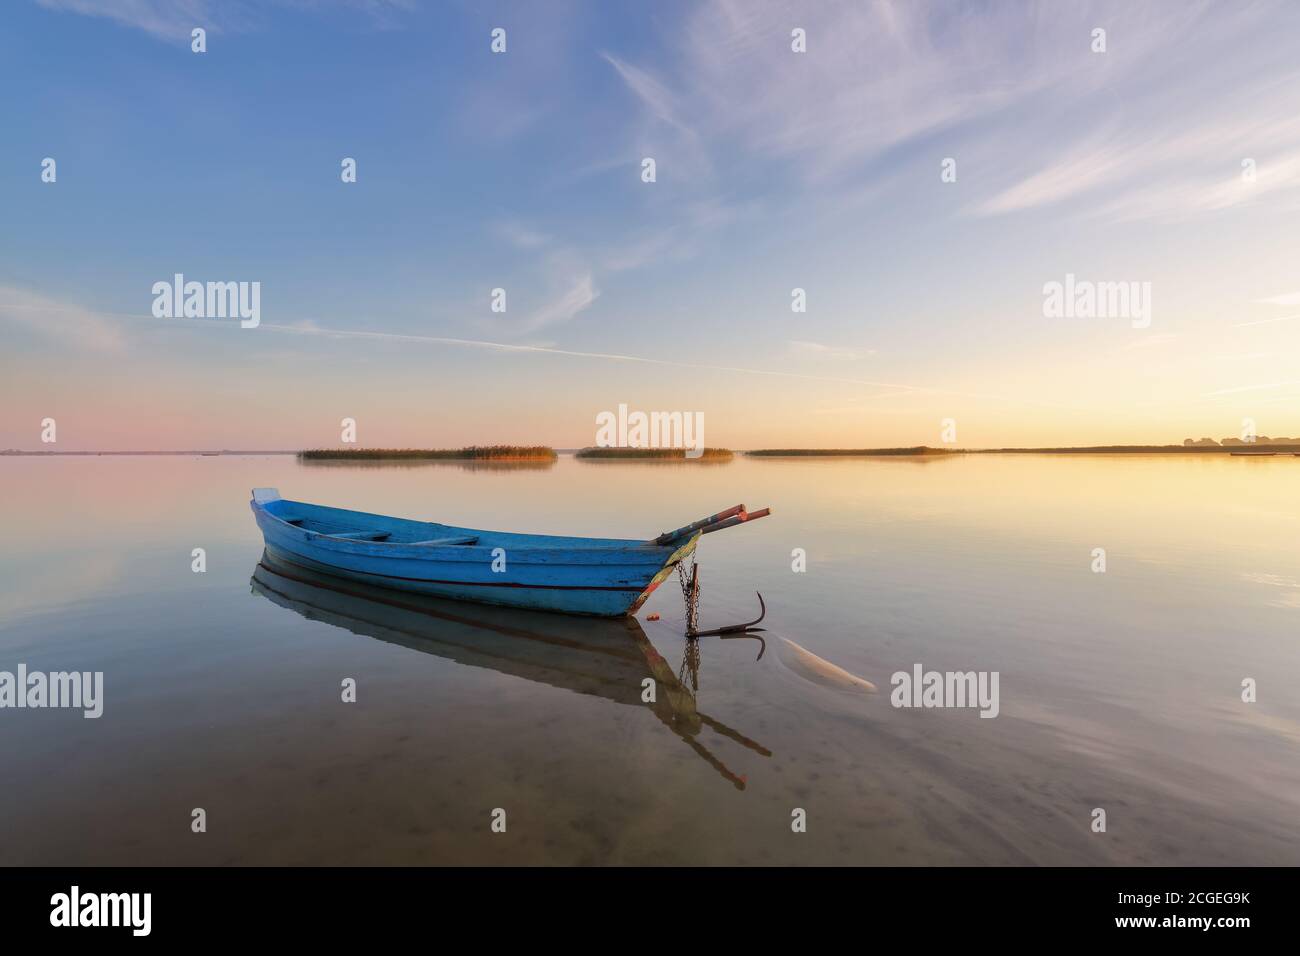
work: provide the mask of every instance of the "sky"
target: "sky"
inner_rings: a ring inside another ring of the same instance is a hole
[[[360,446],[440,447],[501,442],[576,447],[594,444],[597,414],[619,408],[702,413],[706,444],[731,447],[1017,446],[1152,443],[1237,436],[1248,418],[1261,436],[1300,436],[1300,2],[770,2],[755,0],[644,3],[382,0],[9,0],[0,26],[0,449],[292,449],[340,444],[342,418],[355,419]],[[198,282],[260,282],[260,322],[155,317],[153,285],[178,273]],[[1145,315],[1048,315],[1046,287],[1074,283],[1135,283],[1151,295]],[[44,419],[57,421],[57,444],[41,443]],[[206,53],[192,52],[193,28],[206,30]],[[343,159],[356,160],[356,182],[341,179]],[[505,289],[505,312],[492,311],[493,289]],[[55,159],[55,182],[42,181],[44,159]],[[492,52],[495,28],[505,30],[505,52]]]

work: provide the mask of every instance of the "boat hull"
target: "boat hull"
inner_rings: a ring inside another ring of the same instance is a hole
[[[617,617],[634,613],[683,558],[695,548],[698,536],[677,548],[653,546],[644,542],[479,532],[277,500],[251,503],[269,555],[278,561],[391,590],[475,603],[588,616]],[[438,540],[455,533],[474,537],[473,545],[430,545],[418,542],[357,540],[312,529],[330,521],[340,526],[393,530],[394,539],[425,533]],[[307,515],[308,528],[291,524],[293,514]]]

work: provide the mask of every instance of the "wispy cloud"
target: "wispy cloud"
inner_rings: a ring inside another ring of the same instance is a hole
[[[628,164],[637,163],[647,156],[663,166],[663,174],[680,183],[692,182],[698,186],[707,185],[713,179],[713,166],[704,138],[685,117],[689,100],[684,100],[647,69],[642,69],[608,53],[601,53],[643,109],[640,114],[634,113],[628,142],[619,147]],[[618,168],[623,164],[599,160],[594,167]]]
[[[459,338],[356,330],[340,330],[300,325],[279,325],[263,322],[258,329],[282,333],[333,338],[412,343],[480,349],[504,352],[560,356],[718,372],[890,389],[889,394],[864,396],[864,401],[916,393],[970,398],[1024,406],[1047,407],[1064,409],[1068,407],[1049,402],[911,384],[858,378],[809,374],[758,368],[686,362],[620,353],[609,353],[564,349],[552,346]]]
[[[1110,0],[1072,7],[1048,2],[981,6],[977,15],[955,14],[943,3],[827,2],[801,8],[796,18],[781,0],[709,0],[698,7],[664,62],[644,63],[610,52],[602,54],[642,105],[646,118],[661,127],[659,141],[667,149],[680,148],[693,167],[762,170],[764,184],[778,181],[804,189],[855,182],[860,170],[888,173],[880,164],[897,146],[944,138],[934,156],[956,154],[965,169],[983,169],[980,197],[967,206],[975,215],[1005,215],[1088,197],[1086,213],[1114,221],[1183,218],[1300,191],[1300,129],[1294,78],[1280,83],[1277,62],[1224,62],[1223,44],[1256,41],[1273,31],[1286,6],[1271,1],[1244,6],[1196,3],[1161,8],[1159,14]],[[1109,52],[1095,55],[1088,46],[1092,29],[1101,23],[1110,26]],[[807,30],[807,54],[790,53],[790,31],[795,24]],[[1240,176],[1243,157],[1258,163],[1253,180]],[[1031,124],[1007,121],[1019,111],[1037,117]],[[1217,63],[1231,74],[1212,84]],[[664,129],[682,134],[664,144]]]
[[[172,40],[188,38],[195,27],[219,31],[232,13],[238,14],[241,6],[237,1],[223,5],[224,9],[211,0],[37,0],[40,6],[56,11],[109,19],[122,25],[138,29],[161,39]]]
[[[1179,218],[1253,202],[1300,187],[1300,116],[1292,115],[1294,104],[1279,107],[1265,89],[1253,88],[1234,102],[1206,104],[1194,122],[1141,123],[1141,128],[1113,129],[1057,148],[1066,150],[1046,160],[1046,165],[970,208],[975,215],[999,215],[1055,205],[1085,196],[1089,198],[1088,214],[1115,221]],[[1253,175],[1243,176],[1242,158],[1254,162]]]
[[[515,287],[515,296],[519,295],[519,283],[527,289],[550,289],[550,297],[539,304],[518,312],[518,298],[507,297],[507,312],[492,315],[490,326],[496,334],[526,335],[570,321],[593,303],[599,295],[593,272],[583,255],[557,238],[518,220],[510,220],[489,226],[489,231],[515,249],[522,250],[529,262]]]
[[[1260,391],[1268,391],[1300,384],[1300,381],[1284,381],[1269,383],[1238,386],[1220,389],[1205,393],[1203,397],[1214,397]]]
[[[0,286],[0,321],[27,330],[76,350],[82,349],[114,353],[123,351],[124,341],[117,323],[92,310],[53,299],[15,287]]]
[[[604,253],[601,265],[610,271],[617,272],[635,269],[660,261],[666,257],[681,258],[687,249],[678,241],[676,230],[670,228],[633,238],[624,244],[613,246]]]
[[[620,77],[657,119],[691,136],[696,136],[695,131],[679,118],[673,94],[647,71],[636,68],[607,53],[602,53],[603,58],[612,65]]]
[[[967,209],[977,215],[1002,215],[1074,202],[1069,212],[1113,222],[1151,220],[1176,222],[1207,213],[1274,200],[1288,192],[1300,192],[1300,99],[1295,92],[1300,81],[1292,55],[1279,56],[1280,44],[1268,42],[1289,18],[1286,3],[1266,2],[1250,5],[1192,4],[1163,9],[1154,17],[1130,5],[1128,10],[1102,3],[1087,14],[1110,27],[1109,52],[1074,61],[1081,76],[1107,77],[1104,86],[1064,83],[1053,88],[1051,111],[1037,113],[1034,122],[996,142],[976,141],[964,154],[968,160],[995,162],[1011,181]],[[1248,60],[1222,57],[1224,47],[1247,44],[1260,52]],[[1116,108],[1116,97],[1123,97],[1123,110]]]
[[[690,126],[710,130],[751,154],[793,163],[796,178],[806,183],[827,180],[880,156],[898,144],[986,114],[1046,79],[1034,63],[1026,67],[1012,19],[1021,15],[1010,7],[989,6],[980,17],[961,17],[961,29],[937,29],[936,17],[949,15],[948,11],[923,4],[832,2],[806,6],[793,18],[787,4],[776,0],[715,0],[701,5],[684,37],[680,69],[675,71],[686,91],[679,100],[693,104]],[[805,28],[809,52],[797,56],[790,51],[792,26]]]
[[[533,249],[545,247],[551,245],[554,240],[546,234],[517,221],[508,221],[498,224],[495,228],[496,233],[510,244],[520,249]]]
[[[705,0],[686,25],[665,38],[666,54],[653,60],[615,50],[602,53],[643,109],[631,138],[655,145],[660,163],[702,193],[718,187],[713,170],[728,170],[728,191],[743,194],[746,183],[770,196],[776,183],[791,203],[807,202],[808,194],[834,196],[831,208],[846,209],[849,190],[872,202],[891,195],[878,184],[899,171],[888,158],[931,141],[933,158],[958,156],[971,197],[966,211],[981,216],[1006,215],[1087,199],[1083,214],[1115,221],[1178,219],[1300,191],[1300,122],[1293,82],[1279,82],[1279,67],[1294,71],[1293,63],[1261,55],[1258,62],[1225,61],[1222,46],[1270,37],[1286,7],[1270,0],[1248,6],[1199,3],[1163,6],[1158,13],[1116,0],[1073,6],[1051,2],[984,5],[955,13],[947,4],[831,1],[800,7],[796,17],[783,0]],[[1092,29],[1102,23],[1110,28],[1110,51],[1095,55],[1089,46]],[[808,53],[792,54],[790,31],[796,25],[806,30]],[[1244,157],[1257,159],[1257,176],[1247,184],[1239,174]],[[1214,83],[1218,63],[1226,73]]]
[[[1300,305],[1300,292],[1291,292],[1254,300],[1255,304],[1279,306],[1289,306]],[[1280,316],[1272,316],[1261,319],[1234,323],[1234,327],[1247,327],[1272,324],[1300,319],[1300,313]]]
[[[446,346],[512,353],[547,355],[698,370],[888,389],[885,393],[862,396],[861,401],[925,394],[970,398],[1024,406],[1068,408],[1052,402],[873,379],[800,373],[781,370],[687,362],[628,354],[564,349],[549,343],[528,343],[364,330],[347,330],[325,327],[312,317],[281,324],[262,322],[257,331],[305,337]],[[238,323],[215,323],[208,319],[171,318],[160,320],[148,314],[92,311],[21,290],[0,286],[0,319],[32,327],[66,341],[69,337],[89,347],[111,352],[122,349],[121,319],[145,323],[163,322],[177,327],[218,332],[239,331]],[[558,317],[575,314],[595,299],[596,292],[580,283],[541,312]]]
[[[975,205],[972,210],[976,215],[998,215],[1057,203],[1086,192],[1110,181],[1119,173],[1125,170],[1130,157],[1114,147],[1100,147],[1085,150],[1055,161],[990,198]]]
[[[568,322],[592,304],[600,294],[594,284],[593,276],[589,272],[574,277],[567,288],[555,298],[538,309],[528,313],[523,321],[513,326],[516,333],[529,334],[545,328]]]
[[[1197,215],[1274,199],[1278,194],[1293,191],[1300,192],[1300,151],[1262,163],[1254,180],[1244,180],[1238,171],[1229,168],[1196,176],[1170,178],[1166,172],[1171,166],[1160,166],[1166,181],[1126,182],[1117,198],[1099,204],[1094,214],[1114,222],[1146,220],[1183,220]],[[1130,165],[1129,170],[1151,169],[1151,163],[1138,162]],[[1277,149],[1277,143],[1266,144],[1265,149]]]
[[[252,29],[262,13],[257,4],[244,0],[36,0],[39,5],[50,10],[107,19],[168,41],[188,40],[194,28],[201,27],[210,32],[234,31]],[[351,10],[366,16],[378,27],[395,26],[394,14],[415,9],[414,0],[272,0],[278,6],[311,13],[329,8]]]
[[[1237,328],[1264,325],[1300,319],[1300,314],[1293,314],[1284,316],[1272,317],[1264,319],[1235,323],[1232,326]]]
[[[1253,300],[1257,303],[1264,304],[1290,306],[1296,305],[1300,305],[1300,292],[1292,292],[1261,299]]]
[[[274,332],[332,338],[415,343],[483,349],[495,351],[554,355],[620,362],[647,364],[692,369],[859,385],[909,391],[941,391],[921,386],[854,378],[834,377],[734,366],[714,365],[684,362],[618,353],[606,353],[564,349],[554,347],[492,341],[371,331],[329,329],[299,324],[289,325],[277,325],[263,322],[259,328]]]

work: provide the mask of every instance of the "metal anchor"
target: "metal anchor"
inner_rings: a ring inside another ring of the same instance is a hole
[[[688,612],[698,606],[699,589],[698,572],[698,565],[694,565],[692,569],[688,600],[687,639],[694,639],[706,636],[716,636],[723,640],[747,638],[757,640],[761,646],[756,660],[761,660],[766,650],[765,639],[755,633],[766,629],[756,626],[765,618],[766,608],[761,593],[756,591],[760,606],[760,615],[753,621],[710,629],[700,630],[695,627],[696,614]]]

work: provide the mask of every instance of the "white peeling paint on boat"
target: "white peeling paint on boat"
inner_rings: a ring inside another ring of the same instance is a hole
[[[781,637],[780,656],[783,662],[798,674],[816,683],[837,689],[870,693],[876,691],[876,686],[868,680],[854,675],[840,667],[814,654],[795,642]]]

